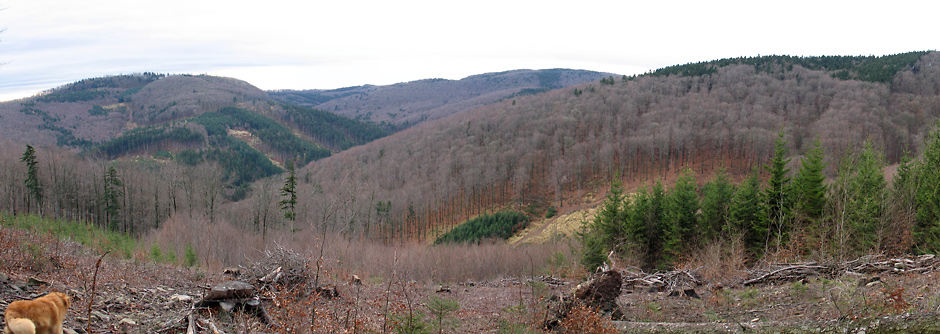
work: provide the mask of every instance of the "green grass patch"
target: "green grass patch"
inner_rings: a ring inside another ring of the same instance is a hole
[[[0,223],[4,227],[22,230],[37,234],[50,234],[58,238],[72,240],[102,252],[110,250],[115,254],[125,258],[130,258],[137,247],[137,240],[133,237],[116,232],[107,230],[88,223],[67,221],[59,219],[40,218],[36,215],[12,215],[8,213],[0,213]]]

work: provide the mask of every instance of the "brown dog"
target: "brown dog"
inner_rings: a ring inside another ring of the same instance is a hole
[[[4,316],[6,324],[5,334],[63,334],[63,323],[67,310],[71,304],[70,296],[57,292],[53,292],[33,300],[21,300],[10,303],[5,312]]]

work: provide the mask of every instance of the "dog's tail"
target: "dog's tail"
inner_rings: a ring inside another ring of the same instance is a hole
[[[35,325],[30,319],[26,318],[14,318],[9,321],[5,330],[5,334],[35,334],[36,332]]]

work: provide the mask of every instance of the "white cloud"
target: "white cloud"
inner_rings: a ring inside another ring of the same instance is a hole
[[[0,16],[0,28],[9,29],[0,35],[0,62],[10,62],[0,68],[0,99],[9,99],[88,77],[137,72],[206,73],[238,77],[264,89],[287,88],[331,88],[363,84],[383,84],[435,77],[455,79],[478,73],[523,68],[575,68],[632,74],[675,64],[763,54],[816,55],[880,55],[938,48],[933,15],[940,6],[929,1],[902,1],[872,5],[858,2],[798,1],[768,3],[748,1],[592,1],[566,2],[483,0],[471,2],[357,0],[300,2],[283,0],[265,1],[170,0],[162,1],[124,0],[9,0]]]

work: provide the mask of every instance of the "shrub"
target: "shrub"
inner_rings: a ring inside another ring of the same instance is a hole
[[[190,267],[197,266],[198,262],[198,259],[196,253],[192,244],[187,244],[184,255],[185,259],[184,260],[184,265],[188,267]]]
[[[156,243],[154,243],[151,248],[150,252],[150,256],[151,260],[157,263],[162,263],[163,261],[163,255],[162,248]]]
[[[557,213],[557,209],[554,206],[550,206],[547,210],[545,216],[546,220],[547,219],[554,217]]]

